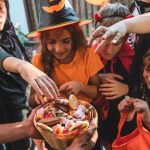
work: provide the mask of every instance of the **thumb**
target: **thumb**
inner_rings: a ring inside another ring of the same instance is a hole
[[[96,118],[93,118],[90,122],[90,127],[94,127],[97,128],[97,122],[98,122]]]
[[[96,126],[91,126],[87,129],[88,130],[83,133],[81,131],[81,133],[79,137],[80,141],[81,139],[81,144],[86,143],[89,141],[90,141],[90,140],[93,136],[96,129]]]
[[[66,83],[62,85],[61,85],[59,89],[60,93],[61,92],[67,91],[66,90],[68,86],[68,84]]]

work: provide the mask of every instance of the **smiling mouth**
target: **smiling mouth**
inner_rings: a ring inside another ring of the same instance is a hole
[[[57,56],[61,56],[65,54],[64,53],[56,53]]]

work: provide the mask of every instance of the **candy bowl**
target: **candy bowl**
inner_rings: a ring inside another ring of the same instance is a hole
[[[93,119],[95,118],[97,123],[98,117],[97,113],[94,107],[90,104],[89,103],[82,100],[77,100],[77,99],[74,95],[70,95],[68,99],[60,98],[47,104],[39,109],[37,111],[34,117],[34,124],[43,137],[51,147],[57,150],[65,150],[79,133],[79,132],[83,130],[87,130],[89,126],[89,122]]]

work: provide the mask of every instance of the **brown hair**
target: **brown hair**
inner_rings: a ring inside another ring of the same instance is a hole
[[[148,63],[147,67],[146,65],[147,69],[149,69],[150,71],[150,49],[148,49],[144,54],[143,59],[143,63],[147,61]],[[144,65],[143,67],[145,67]]]
[[[41,33],[41,62],[44,67],[44,72],[52,78],[52,74],[54,67],[54,57],[47,48],[47,45],[46,40],[48,37],[48,33],[49,32],[45,31]],[[76,23],[71,25],[65,26],[62,28],[65,29],[69,31],[71,33],[72,37],[72,42],[73,40],[72,50],[75,51],[80,48],[82,47],[85,48],[87,47],[87,41],[85,37],[83,32],[78,23]]]
[[[95,28],[96,28],[101,25],[108,27],[122,20],[127,16],[131,13],[130,12],[129,9],[125,6],[117,2],[118,3],[109,4],[104,7],[101,8],[98,12],[99,16],[101,16],[101,19],[97,19],[95,22]]]

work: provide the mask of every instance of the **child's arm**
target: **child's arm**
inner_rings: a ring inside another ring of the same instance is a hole
[[[57,87],[54,81],[51,79],[44,73],[38,69],[30,63],[26,61],[16,58],[9,56],[11,57],[7,57],[3,60],[2,65],[3,70],[6,71],[17,73],[19,73],[23,79],[27,81],[34,89],[40,96],[45,95],[48,97],[53,98],[57,98],[59,94],[58,88]],[[4,52],[0,50],[0,56],[1,55],[2,55],[1,53]],[[1,59],[1,56],[0,57]]]
[[[110,38],[111,36],[112,40],[110,42],[114,43],[118,43],[121,39],[122,38],[128,33],[140,33],[138,34],[149,33],[150,31],[149,25],[150,23],[150,13],[146,13],[146,14],[141,15],[128,19],[124,19],[124,20],[117,23],[107,28],[103,26],[99,26],[92,34],[92,37],[90,38],[89,45],[91,45],[94,40],[101,37],[102,40],[101,41],[97,47],[96,52],[100,52],[104,47],[106,43]],[[104,40],[105,39],[107,40]]]
[[[89,81],[88,85],[82,84],[81,86],[81,90],[80,91],[88,97],[92,98],[96,98],[98,95],[98,87],[100,83],[100,81],[97,73],[96,75],[95,75],[89,79]]]

